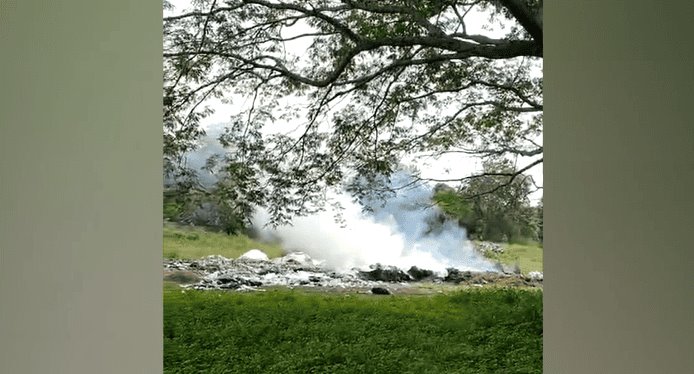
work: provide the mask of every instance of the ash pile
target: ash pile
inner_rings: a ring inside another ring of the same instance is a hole
[[[301,252],[293,252],[279,258],[270,259],[261,250],[253,249],[236,259],[231,259],[220,256],[210,256],[197,260],[188,260],[168,259],[164,261],[164,267],[169,276],[176,276],[184,288],[201,289],[217,289],[243,291],[255,291],[269,286],[302,287],[313,287],[331,289],[357,289],[406,288],[422,282],[480,285],[499,283],[514,286],[540,286],[542,282],[542,273],[530,273],[525,275],[499,267],[499,272],[490,272],[478,273],[450,268],[443,274],[413,266],[407,270],[379,264],[372,265],[367,269],[354,269],[344,272],[338,272],[324,267],[322,263]]]

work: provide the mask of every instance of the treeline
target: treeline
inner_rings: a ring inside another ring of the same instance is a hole
[[[465,228],[470,239],[498,242],[524,243],[533,242],[543,243],[543,212],[542,201],[537,205],[532,205],[528,197],[534,187],[532,180],[529,176],[519,174],[509,181],[511,175],[515,173],[514,167],[507,159],[485,161],[481,176],[467,180],[456,189],[444,184],[437,185],[434,190],[434,201],[443,211],[446,218],[456,220],[460,226]],[[232,235],[248,232],[254,204],[240,197],[238,186],[230,184],[230,178],[226,178],[206,188],[198,184],[194,176],[185,183],[172,184],[164,189],[163,206],[164,219],[169,221],[205,227]]]
[[[236,204],[231,204],[213,193],[201,191],[182,190],[178,188],[165,188],[163,196],[163,218],[168,221],[203,227],[232,235],[247,233],[248,223],[251,214],[250,210],[245,211]]]
[[[437,185],[435,189],[434,200],[448,218],[456,219],[460,226],[464,227],[471,239],[498,242],[506,242],[519,243],[536,242],[543,243],[543,211],[542,200],[537,206],[532,205],[528,197],[534,187],[531,177],[521,174],[517,175],[509,182],[516,169],[506,160],[494,160],[485,162],[481,176],[466,181],[458,189],[442,184]]]

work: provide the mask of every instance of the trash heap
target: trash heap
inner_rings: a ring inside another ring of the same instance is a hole
[[[165,259],[164,264],[165,272],[172,274],[189,274],[181,287],[196,289],[221,289],[241,291],[253,291],[269,286],[334,288],[341,289],[370,289],[374,293],[384,293],[383,289],[398,287],[409,287],[423,282],[481,285],[503,281],[510,285],[527,286],[541,286],[543,273],[535,272],[524,275],[514,272],[506,272],[502,269],[498,272],[477,273],[450,268],[443,274],[414,266],[407,270],[376,264],[366,269],[354,269],[344,272],[338,272],[324,267],[322,262],[313,259],[304,252],[293,252],[279,258],[269,259],[266,254],[257,249],[252,249],[236,259],[231,259],[220,256],[210,256],[196,260]]]

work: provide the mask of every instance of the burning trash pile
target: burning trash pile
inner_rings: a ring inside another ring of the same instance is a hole
[[[512,286],[542,286],[542,273],[534,272],[525,275],[506,272],[502,269],[496,272],[480,272],[462,271],[451,267],[443,273],[411,266],[407,271],[393,266],[373,265],[366,269],[355,268],[348,271],[340,272],[332,270],[303,252],[293,252],[279,258],[270,259],[261,250],[253,249],[236,259],[231,259],[220,256],[210,256],[197,260],[166,259],[164,263],[165,270],[170,273],[174,272],[193,274],[182,286],[186,288],[199,289],[221,289],[241,291],[261,290],[263,286],[308,287],[320,287],[328,289],[370,289],[374,293],[386,293],[387,287],[396,288],[410,287],[423,282],[479,285],[499,283]]]
[[[491,242],[487,242],[481,241],[483,242],[473,242],[473,245],[475,249],[481,253],[491,252],[499,254],[504,252],[504,248],[500,244]]]

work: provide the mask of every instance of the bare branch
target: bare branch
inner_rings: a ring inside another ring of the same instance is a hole
[[[523,168],[511,173],[483,173],[465,177],[448,179],[426,178],[421,178],[419,179],[435,182],[461,182],[467,180],[490,176],[501,177],[506,176],[510,178],[506,182],[499,184],[490,190],[466,196],[466,198],[473,198],[493,193],[507,186],[511,185],[516,178],[528,170],[542,163],[544,158],[540,158],[531,163]]]

